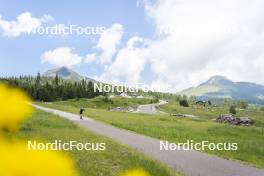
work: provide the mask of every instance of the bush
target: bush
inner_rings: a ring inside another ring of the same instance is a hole
[[[179,101],[180,106],[187,107],[189,107],[189,104],[187,100],[185,99],[183,99]]]
[[[157,98],[153,99],[151,99],[150,102],[150,104],[157,103],[159,102],[159,99]]]
[[[248,108],[248,104],[247,101],[243,100],[241,100],[238,102],[238,106],[243,109],[247,109]]]
[[[264,111],[264,107],[261,107],[260,110],[263,111]]]
[[[232,105],[231,107],[230,105],[229,112],[234,115],[237,113],[236,108],[236,106]]]
[[[106,94],[103,99],[103,102],[107,103],[111,100],[110,99]]]

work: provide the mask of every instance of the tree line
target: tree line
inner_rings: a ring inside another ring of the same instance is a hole
[[[49,101],[62,100],[78,98],[93,98],[97,96],[102,95],[103,93],[96,91],[94,91],[94,83],[90,81],[83,80],[79,82],[67,80],[65,80],[61,78],[57,75],[53,78],[49,77],[43,77],[38,73],[37,77],[29,76],[10,77],[6,78],[0,78],[0,81],[12,86],[18,87],[24,90],[31,96],[33,100],[42,101]]]

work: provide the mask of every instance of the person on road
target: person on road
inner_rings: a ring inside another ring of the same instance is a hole
[[[83,112],[86,110],[82,107],[81,107],[79,112],[80,114],[80,119],[83,120]]]

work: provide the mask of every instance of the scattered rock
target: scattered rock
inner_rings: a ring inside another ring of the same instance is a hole
[[[171,116],[175,116],[181,118],[195,118],[196,116],[189,114],[171,114]]]
[[[221,115],[217,118],[216,119],[217,122],[222,123],[233,123],[235,121],[235,117],[232,115],[226,114],[222,114],[224,115]]]
[[[239,124],[242,125],[250,125],[254,124],[254,121],[248,117],[241,117],[237,118],[239,119]]]
[[[227,123],[235,125],[251,125],[255,122],[253,120],[248,117],[239,117],[237,118],[232,115],[228,114],[225,114],[221,115],[217,118],[216,119],[217,122],[222,123]]]

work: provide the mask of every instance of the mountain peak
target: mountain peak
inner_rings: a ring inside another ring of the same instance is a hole
[[[72,73],[70,72],[74,72],[73,71],[66,67],[59,67],[61,68],[57,68],[56,72],[58,76],[68,76]]]
[[[66,67],[59,67],[57,68],[51,69],[45,72],[44,75],[44,76],[49,77],[55,77],[57,75],[60,77],[68,77],[73,73],[75,72],[70,69]]]
[[[49,70],[44,73],[43,76],[48,77],[55,77],[57,75],[62,78],[65,79],[74,81],[78,81],[85,80],[95,82],[95,80],[88,78],[79,74],[71,69],[67,67],[63,66],[64,67],[60,67],[52,69]]]
[[[216,75],[211,77],[210,76],[209,80],[204,83],[200,84],[203,85],[209,85],[207,84],[212,85],[228,85],[232,83],[234,83],[226,77],[225,76],[217,75]]]
[[[223,76],[216,75],[211,77],[205,82],[196,87],[187,89],[182,91],[183,92],[179,92],[179,94],[186,95],[190,96],[191,95],[197,96],[198,98],[206,100],[222,100],[226,98],[231,98],[236,100],[240,100],[242,99],[247,101],[250,103],[255,103],[264,104],[264,99],[261,97],[264,97],[264,86],[248,82],[234,82],[231,80]]]
[[[224,76],[219,75],[215,75],[209,78],[211,79],[208,80],[224,80],[222,79],[227,80],[228,80],[228,78]]]

